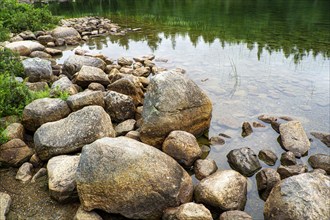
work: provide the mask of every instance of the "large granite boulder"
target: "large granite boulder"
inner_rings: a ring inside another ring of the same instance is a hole
[[[93,105],[97,105],[103,107],[104,107],[104,97],[103,92],[99,91],[97,91],[85,90],[85,91],[68,97],[67,102],[72,111],[76,111],[86,106]]]
[[[141,140],[145,143],[149,144],[153,146],[160,147],[165,139],[172,130],[181,130],[186,131],[196,136],[200,135],[209,128],[211,118],[212,106],[210,99],[206,95],[195,83],[184,75],[176,72],[167,72],[156,75],[150,82],[144,101],[144,106],[142,115],[143,119],[143,123],[141,127]]]
[[[114,137],[115,134],[110,117],[101,106],[87,106],[80,110],[72,113],[67,117],[58,121],[44,124],[35,132],[34,139],[36,151],[41,160],[47,160],[52,157],[58,155],[79,151],[83,146],[103,137]]]
[[[82,66],[79,72],[76,73],[73,77],[73,78],[72,82],[77,84],[80,86],[84,87],[88,87],[89,84],[94,82],[99,83],[105,86],[107,86],[110,82],[107,75],[106,74],[102,69],[96,67],[88,66]]]
[[[79,42],[81,39],[81,37],[78,31],[75,29],[71,27],[62,27],[62,26],[54,29],[51,34],[55,39],[64,39],[67,43],[68,44],[74,44],[75,42]]]
[[[195,161],[196,160],[200,158],[202,154],[202,152],[196,139],[193,135],[187,132],[183,131],[172,131],[165,140],[162,147],[163,152],[164,152],[178,161],[178,162],[186,167],[188,167],[192,166]]]
[[[247,190],[247,180],[244,176],[237,172],[233,170],[222,170],[224,171],[219,171],[205,178],[199,182],[195,189],[194,193],[194,197],[196,202],[201,203],[214,207],[219,208],[223,211],[232,210],[243,210],[245,206],[246,202]]]
[[[295,220],[299,219],[320,220],[325,220],[330,219],[330,211],[329,213],[330,201],[329,197],[330,193],[330,179],[328,176],[318,173],[306,173],[290,177],[283,180],[273,188],[264,206],[264,216],[266,220],[280,219]]]
[[[82,66],[90,66],[99,68],[103,70],[105,69],[106,64],[102,59],[94,57],[86,56],[74,55],[72,55],[64,62],[62,72],[70,78],[82,68]]]
[[[77,171],[77,187],[80,200],[83,206],[84,210],[89,211],[95,209],[100,209],[110,213],[118,213],[128,218],[137,219],[157,219],[161,217],[163,212],[166,208],[179,206],[181,204],[191,201],[193,190],[192,179],[184,169],[173,159],[157,149],[153,147],[126,137],[120,137],[116,138],[103,138],[83,147],[80,160]]]
[[[25,107],[23,111],[22,122],[22,123],[27,130],[32,131],[36,131],[41,125],[45,123],[59,120],[69,115],[71,111],[69,107],[66,102],[58,98],[41,98],[43,99],[38,99],[32,102]]]
[[[53,75],[52,72],[51,62],[47,60],[38,58],[29,58],[22,61],[22,62],[24,69],[24,74],[28,77],[28,81],[31,82],[47,81],[48,82],[51,80]]]
[[[78,200],[78,196],[76,188],[76,182],[75,178],[77,167],[79,162],[80,156],[75,156],[62,155],[51,158],[48,162],[47,165],[48,180],[48,184],[50,196],[54,199],[59,202],[66,202]]]
[[[162,220],[213,220],[212,216],[209,210],[202,204],[198,204],[191,202],[190,203],[186,203],[181,205],[181,206],[174,208],[170,208],[166,210],[165,211],[163,217],[162,215]]]
[[[310,148],[310,142],[300,122],[298,121],[289,121],[289,122],[281,124],[279,129],[281,138],[282,144],[285,149],[294,153],[296,157],[300,157],[307,153],[307,152]]]
[[[231,167],[241,173],[242,175],[247,176],[251,176],[258,171],[261,167],[260,163],[257,156],[252,149],[251,149],[247,147],[243,147],[243,148],[231,150],[227,155],[227,158],[229,163]]]
[[[314,169],[322,169],[326,171],[327,175],[330,175],[330,155],[324,154],[316,154],[309,157],[308,162]]]
[[[21,166],[24,162],[28,161],[33,154],[33,150],[26,145],[21,139],[13,139],[0,146],[0,167],[3,166],[10,166],[17,167]]]
[[[30,55],[31,52],[36,51],[42,51],[46,48],[43,45],[38,42],[27,40],[23,41],[18,41],[7,44],[5,47],[17,53],[22,56],[26,56]]]

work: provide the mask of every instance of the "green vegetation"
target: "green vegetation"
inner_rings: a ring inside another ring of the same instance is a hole
[[[15,54],[7,49],[3,49],[5,50],[0,51],[0,118],[5,116],[16,115],[21,116],[23,111],[24,107],[34,100],[41,98],[50,97],[50,90],[49,88],[42,91],[30,91],[25,84],[25,82],[21,82],[17,81],[15,77],[20,76],[24,76],[23,72],[24,72],[22,64],[19,59],[18,55]],[[65,100],[68,98],[69,94],[67,92],[57,91],[55,96]]]
[[[0,145],[5,143],[8,142],[9,138],[8,139],[6,132],[4,127],[3,129],[0,125]]]
[[[58,23],[59,19],[58,17],[52,15],[47,6],[38,7],[31,4],[18,3],[17,0],[1,0],[0,3],[0,41],[4,41],[4,40],[8,39],[9,33],[10,32],[18,33],[27,30],[33,31],[42,30],[48,29],[54,27]]]

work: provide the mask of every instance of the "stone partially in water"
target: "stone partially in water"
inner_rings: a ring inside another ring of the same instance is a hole
[[[103,138],[83,147],[77,173],[77,184],[80,200],[85,210],[101,209],[110,213],[118,213],[128,218],[137,219],[159,219],[166,208],[179,206],[180,204],[189,202],[192,198],[193,189],[192,180],[186,171],[173,159],[164,153],[153,147],[126,137],[119,137],[117,138]]]
[[[256,176],[257,186],[260,197],[265,201],[266,201],[272,189],[277,183],[281,181],[281,178],[279,174],[276,170],[268,168],[266,168],[257,173]]]
[[[232,167],[243,175],[246,176],[251,176],[258,171],[261,167],[260,163],[256,154],[249,148],[245,147],[243,148],[231,150],[227,155],[227,158],[229,163]]]
[[[167,137],[163,143],[162,150],[167,154],[185,166],[188,167],[192,166],[195,161],[195,160],[200,158],[202,154],[202,152],[196,139],[193,135],[187,132],[183,131],[172,131]]]
[[[307,153],[307,152],[310,148],[310,142],[300,122],[298,121],[289,121],[289,122],[281,124],[279,128],[281,137],[282,144],[285,149],[294,153],[296,157],[300,157],[305,154]]]
[[[315,169],[321,169],[325,170],[328,175],[330,175],[330,156],[326,154],[317,154],[310,156],[310,158],[308,160],[309,164]]]
[[[263,161],[268,165],[272,166],[275,165],[276,161],[277,161],[277,157],[275,153],[273,151],[269,150],[261,150],[258,155],[259,159]]]
[[[201,203],[214,207],[219,208],[223,211],[236,209],[243,210],[245,206],[246,201],[247,185],[247,179],[239,173],[233,170],[225,170],[221,171],[218,171],[202,180],[195,188],[194,196],[196,202]]]
[[[294,153],[290,152],[292,151],[288,151],[281,154],[281,160],[280,158],[281,164],[281,165],[285,166],[296,165],[297,163]]]
[[[273,188],[264,206],[264,215],[265,219],[273,220],[282,219],[294,220],[301,219],[325,220],[330,219],[330,211],[329,213],[330,202],[329,198],[330,192],[330,178],[325,175],[317,173],[306,173],[290,177],[283,180]]]
[[[165,72],[155,76],[150,83],[145,98],[143,111],[142,115],[143,119],[143,123],[141,127],[141,140],[145,143],[149,144],[153,146],[160,147],[169,133],[174,130],[181,130],[186,131],[196,136],[200,135],[209,128],[211,118],[212,106],[210,99],[205,94],[195,83],[184,75],[176,72]]]
[[[242,126],[242,137],[246,137],[253,133],[253,131],[252,127],[249,122],[244,122]]]
[[[308,170],[307,166],[302,164],[297,164],[299,165],[284,166],[280,165],[277,170],[277,171],[280,175],[282,180],[283,179],[288,178],[288,177],[304,173],[308,171]]]
[[[330,133],[318,132],[311,132],[311,133],[314,137],[318,139],[322,142],[328,147],[330,147]]]

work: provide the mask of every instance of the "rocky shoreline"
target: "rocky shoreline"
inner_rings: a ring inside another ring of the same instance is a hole
[[[29,186],[41,184],[55,203],[72,208],[75,214],[74,219],[199,219],[253,219],[243,211],[247,200],[248,178],[256,174],[257,186],[260,198],[265,201],[264,214],[265,219],[307,219],[329,219],[330,167],[330,156],[325,154],[310,155],[308,161],[313,168],[310,172],[305,164],[297,164],[296,158],[304,157],[310,148],[310,141],[301,123],[291,118],[262,115],[251,125],[249,121],[242,124],[242,137],[252,135],[254,129],[270,126],[280,135],[281,147],[286,151],[280,156],[266,148],[258,153],[247,147],[234,149],[227,154],[228,162],[233,170],[219,170],[215,161],[204,157],[205,146],[200,146],[196,138],[209,129],[212,112],[212,103],[202,90],[179,69],[170,71],[157,66],[153,55],[130,58],[121,57],[115,60],[103,55],[77,49],[62,65],[58,65],[53,58],[62,53],[61,47],[67,45],[78,45],[92,37],[103,35],[123,35],[140,29],[122,29],[107,19],[96,17],[63,20],[60,27],[48,32],[24,32],[15,36],[3,46],[24,56],[23,64],[29,90],[39,91],[49,87],[52,95],[63,91],[70,95],[67,100],[56,98],[37,99],[25,107],[21,121],[10,124],[5,131],[9,138],[8,142],[0,146],[0,175],[9,168],[9,173],[16,172],[16,185]],[[21,219],[25,213],[11,213],[12,198],[16,194],[0,185],[0,218],[4,219],[9,216],[14,219]],[[330,148],[330,134],[317,132],[310,133]],[[225,144],[226,133],[209,139],[210,144]],[[264,164],[274,166],[279,156],[281,164],[278,168],[264,168]],[[193,172],[199,181],[195,186],[189,173]],[[43,213],[38,213],[32,218],[42,218]],[[61,219],[73,218],[68,215]]]

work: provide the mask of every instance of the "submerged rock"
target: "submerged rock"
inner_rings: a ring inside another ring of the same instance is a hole
[[[330,147],[330,133],[316,132],[311,132],[311,136],[312,135],[316,138],[320,140],[322,142],[328,147]]]
[[[219,208],[223,211],[231,210],[236,209],[243,210],[245,206],[246,201],[247,185],[247,179],[239,173],[233,170],[222,170],[224,171],[219,171],[207,177],[197,184],[195,188],[194,197],[197,203],[202,203],[214,207]]]
[[[141,127],[141,140],[145,143],[149,144],[153,146],[160,147],[169,133],[174,130],[181,130],[186,131],[196,136],[200,135],[209,128],[211,117],[212,105],[210,100],[192,80],[188,79],[185,75],[175,72],[167,72],[156,75],[150,82],[145,98],[143,111],[142,115],[143,119],[143,123]]]
[[[289,151],[293,152],[294,153],[296,157],[300,157],[307,153],[307,152],[310,148],[310,142],[300,122],[298,121],[289,121],[289,122],[281,124],[279,129],[280,129],[281,140],[284,148]]]
[[[157,149],[153,147],[126,137],[120,137],[116,138],[103,138],[83,147],[80,161],[77,172],[77,184],[79,196],[84,209],[88,211],[95,209],[101,209],[110,213],[118,213],[128,218],[137,219],[157,219],[161,217],[166,208],[179,206],[181,204],[191,201],[193,190],[192,179],[184,169],[173,159]]]
[[[68,117],[55,122],[47,123],[43,125],[36,131],[34,136],[35,148],[41,160],[47,160],[52,157],[58,155],[79,151],[83,146],[103,137],[114,137],[115,134],[110,117],[101,106],[87,106],[80,110],[72,113]]]
[[[243,175],[246,176],[251,176],[258,171],[261,167],[260,163],[256,154],[249,148],[245,147],[243,148],[231,150],[227,155],[227,158],[229,163],[232,167]]]
[[[246,137],[253,133],[253,131],[252,127],[249,122],[244,122],[242,126],[242,137]]]
[[[278,219],[286,219],[290,220],[303,219],[323,220],[330,219],[330,214],[329,210],[330,204],[329,196],[330,192],[330,177],[317,173],[306,173],[290,177],[283,180],[273,188],[264,206],[264,215],[265,219],[273,220]]]

